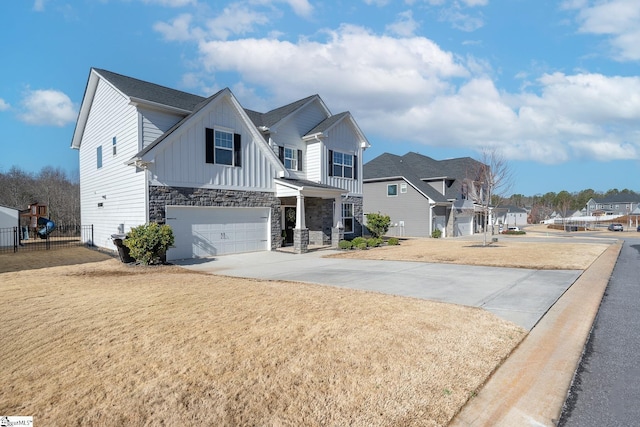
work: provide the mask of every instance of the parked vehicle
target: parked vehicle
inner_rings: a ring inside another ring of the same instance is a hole
[[[640,232],[640,224],[637,228],[637,232]]]
[[[613,223],[608,226],[608,230],[611,231],[623,231],[623,225],[618,223]]]

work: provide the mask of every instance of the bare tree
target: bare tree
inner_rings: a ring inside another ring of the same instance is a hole
[[[490,224],[493,232],[493,226],[489,220],[491,209],[498,206],[492,206],[492,200],[498,202],[506,197],[506,193],[509,192],[513,184],[513,175],[509,164],[501,152],[494,148],[486,148],[482,150],[480,162],[471,194],[474,202],[482,206],[483,216],[483,230],[484,236],[483,241],[483,245],[487,246],[487,232]]]

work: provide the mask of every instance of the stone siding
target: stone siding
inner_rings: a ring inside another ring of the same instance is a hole
[[[271,233],[272,249],[278,248],[282,245],[281,230],[281,218],[280,201],[274,193],[264,192],[211,189],[178,187],[150,186],[149,191],[149,220],[153,222],[164,223],[166,219],[165,207],[168,205],[177,206],[216,207],[268,207],[271,211]]]

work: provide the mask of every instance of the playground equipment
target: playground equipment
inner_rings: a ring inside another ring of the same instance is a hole
[[[49,234],[55,229],[55,223],[49,219],[43,217],[39,217],[37,221],[38,226],[41,227],[38,231],[39,238],[46,239]]]

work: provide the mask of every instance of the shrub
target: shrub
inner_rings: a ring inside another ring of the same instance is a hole
[[[382,215],[378,213],[366,213],[367,222],[366,226],[371,235],[376,238],[381,237],[388,231],[390,224],[390,216],[386,215]]]
[[[364,250],[368,249],[367,248],[367,244],[366,241],[365,241],[356,245],[357,249]]]
[[[159,263],[164,257],[168,248],[174,244],[174,239],[173,232],[170,226],[166,225],[160,225],[156,223],[149,223],[151,224],[142,225],[131,229],[123,243],[129,248],[131,256],[144,265]]]
[[[441,238],[442,234],[442,231],[440,229],[436,229],[431,233],[431,237],[434,238]]]
[[[347,240],[342,240],[340,241],[339,242],[339,248],[342,249],[352,249],[352,242]]]
[[[371,238],[366,241],[368,247],[377,247],[381,245],[382,243],[382,239],[380,238]]]
[[[366,246],[367,241],[368,240],[362,237],[357,237],[353,239],[352,242],[353,247],[357,247],[361,244],[364,243]]]
[[[399,245],[399,239],[396,237],[392,237],[388,239],[387,244],[390,245]]]

